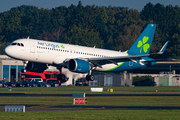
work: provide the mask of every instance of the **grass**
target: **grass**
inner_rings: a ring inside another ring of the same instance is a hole
[[[28,120],[37,119],[39,120],[44,119],[48,120],[51,119],[60,119],[65,120],[63,119],[83,120],[81,119],[88,120],[95,119],[99,120],[103,119],[110,120],[133,120],[131,119],[138,120],[170,120],[168,119],[178,120],[180,117],[180,110],[110,110],[106,109],[106,106],[169,106],[173,107],[180,106],[180,96],[117,96],[115,97],[88,97],[88,106],[104,106],[104,110],[87,110],[87,109],[75,111],[42,111],[36,112],[14,113],[10,113],[0,112],[0,120],[8,119],[16,119],[20,120],[24,119]],[[39,88],[12,88],[12,91],[8,91],[8,88],[0,88],[0,93],[15,93],[38,94],[69,94],[81,92],[85,92],[87,94],[145,94],[143,93],[150,94],[155,94],[159,93],[164,94],[164,93],[173,94],[180,94],[180,87],[107,87],[103,87],[105,92],[100,93],[90,92],[90,86],[80,87],[69,86],[67,87],[61,87],[43,88],[45,87]],[[71,106],[73,101],[73,97],[13,97],[0,97],[0,107],[2,108],[6,105],[13,104],[15,105],[19,104],[24,105],[32,105],[31,108],[46,108],[63,105]],[[111,88],[115,91],[112,93],[106,92],[110,88]],[[154,91],[158,90],[158,92]]]
[[[8,88],[0,88],[0,93],[18,93],[35,94],[71,94],[77,92],[75,93],[82,92],[88,94],[94,94],[94,92],[90,92],[90,86],[63,86],[59,87],[49,87],[51,88],[41,87],[33,88],[27,87],[21,88],[23,87],[18,87],[12,88],[12,91],[8,91]],[[106,92],[109,88],[113,89],[114,92],[110,94],[133,94],[137,92],[139,93],[139,92],[143,93],[144,91],[147,95],[148,92],[152,93],[158,90],[159,93],[163,92],[177,94],[175,93],[179,94],[180,92],[180,87],[113,87],[104,87],[104,86],[102,87],[105,92],[102,93],[97,93],[96,91],[96,94],[109,94],[109,92]]]
[[[180,97],[172,96],[121,96],[123,97],[120,96],[116,97],[87,97],[88,101],[88,105],[105,106],[180,106]],[[4,104],[6,105],[10,104],[14,104],[33,105],[39,105],[39,107],[43,107],[45,106],[49,107],[49,106],[68,105],[72,105],[73,101],[73,98],[71,97],[0,97],[0,104]],[[2,107],[4,107],[3,105]]]
[[[83,111],[52,111],[46,112],[48,111],[42,112],[34,112],[16,113],[8,113],[0,112],[0,119],[3,120],[15,119],[22,120],[26,119],[27,120],[32,120],[36,119],[41,120],[41,119],[45,120],[49,120],[51,119],[55,120],[59,119],[64,120],[68,119],[69,120],[73,119],[74,120],[115,120],[156,120],[179,120],[180,116],[180,111],[178,110],[135,110],[110,110],[92,111],[87,110]]]

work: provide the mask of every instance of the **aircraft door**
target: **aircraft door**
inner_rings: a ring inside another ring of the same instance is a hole
[[[30,51],[31,53],[35,53],[35,44],[32,40],[30,43]]]

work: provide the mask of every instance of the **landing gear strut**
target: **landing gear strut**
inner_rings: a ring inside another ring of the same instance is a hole
[[[64,78],[66,78],[64,74],[62,74],[62,67],[58,68],[60,72],[61,73],[57,75],[57,80],[62,80],[62,81],[66,79]]]

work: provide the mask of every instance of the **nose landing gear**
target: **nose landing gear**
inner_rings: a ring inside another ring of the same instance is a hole
[[[57,79],[60,80],[65,80],[65,75],[60,73],[60,74],[57,75]]]

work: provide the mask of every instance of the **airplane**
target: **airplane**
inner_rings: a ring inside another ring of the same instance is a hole
[[[8,46],[4,50],[5,54],[10,57],[15,59],[24,61],[25,68],[21,71],[25,72],[27,71],[36,72],[43,72],[49,65],[54,66],[61,72],[57,77],[58,80],[64,80],[66,76],[62,74],[62,68],[67,68],[69,71],[79,73],[86,73],[86,79],[92,82],[95,78],[91,74],[93,70],[100,71],[111,72],[131,70],[133,69],[142,68],[156,64],[155,60],[149,57],[150,55],[155,54],[163,54],[168,44],[168,40],[159,52],[155,53],[149,54],[156,26],[156,24],[151,24],[150,22],[141,34],[130,48],[130,49],[124,52],[117,51],[113,50],[109,50],[92,47],[88,47],[68,44],[62,43],[52,42],[28,38],[24,39],[19,39],[14,41]]]

